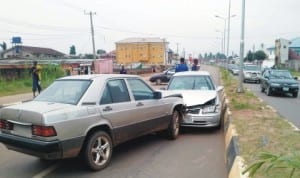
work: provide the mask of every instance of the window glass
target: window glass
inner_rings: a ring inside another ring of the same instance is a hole
[[[209,76],[178,76],[180,77],[175,77],[171,80],[169,85],[168,90],[215,90],[215,88],[211,79]]]
[[[142,100],[149,99],[153,99],[154,96],[153,91],[151,88],[149,88],[147,84],[145,84],[142,80],[138,79],[128,79],[128,82],[132,92],[135,99],[136,100]]]
[[[116,80],[112,80],[108,81],[102,95],[101,99],[100,104],[106,104],[115,103],[126,102],[130,101],[130,97],[125,83],[124,80],[120,79]]]
[[[84,93],[85,93],[91,82],[90,80],[57,80],[33,100],[38,101],[42,101],[53,102],[71,104],[77,104]]]

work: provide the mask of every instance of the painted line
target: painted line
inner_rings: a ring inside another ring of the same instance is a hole
[[[56,169],[62,164],[59,163],[57,163],[53,165],[44,170],[37,174],[32,177],[33,178],[42,178],[52,172]]]
[[[288,122],[294,130],[295,131],[300,131],[300,129],[295,125],[291,122],[287,120],[285,121]]]

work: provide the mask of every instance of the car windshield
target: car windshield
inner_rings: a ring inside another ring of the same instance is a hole
[[[91,82],[90,80],[58,80],[53,83],[34,99],[34,101],[41,101],[52,102],[76,105],[85,92],[89,86]]]
[[[244,68],[244,70],[251,71],[259,71],[259,67],[255,65],[245,65]]]
[[[288,79],[292,79],[293,78],[289,71],[271,71],[270,74],[270,78],[275,78]]]
[[[215,88],[210,77],[208,76],[175,76],[170,82],[168,88],[168,90],[215,90]]]

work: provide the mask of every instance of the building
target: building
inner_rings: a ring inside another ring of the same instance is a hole
[[[145,64],[166,64],[168,60],[168,43],[165,39],[157,38],[127,38],[129,39],[122,40],[118,42],[116,42],[116,60],[118,64],[144,63]]]
[[[15,58],[22,59],[45,59],[58,58],[62,58],[66,55],[65,54],[55,50],[48,48],[35,47],[27,46],[22,46],[18,45],[2,52],[2,55],[4,59],[10,59],[12,58],[17,59]]]

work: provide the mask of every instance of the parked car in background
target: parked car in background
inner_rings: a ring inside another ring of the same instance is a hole
[[[154,83],[155,81],[156,85],[160,85],[161,83],[165,83],[169,82],[169,81],[173,74],[175,74],[175,67],[170,67],[172,68],[169,68],[161,73],[152,75],[149,80],[149,81],[153,83]]]
[[[164,94],[169,94],[181,92],[185,106],[185,110],[183,118],[180,126],[187,127],[212,127],[221,128],[221,122],[223,103],[221,95],[222,89],[223,91],[223,86],[216,86],[212,79],[210,73],[206,71],[189,71],[185,72],[180,72],[173,75],[166,89],[169,92]]]
[[[282,70],[272,69],[268,69],[270,70],[266,70],[261,78],[261,83],[260,88],[261,86],[261,92],[266,92],[267,95],[270,96],[276,93],[282,93],[280,94],[287,93],[293,94],[291,95],[296,98],[297,98],[299,90],[299,84],[296,77],[294,78],[288,70]]]
[[[239,75],[239,70],[240,72],[239,66],[235,64],[229,64],[228,66],[228,70],[234,75]]]
[[[245,66],[244,64],[243,71],[243,75],[242,73],[243,81],[245,82],[249,82],[247,81],[259,83],[260,81],[260,76],[261,74],[260,67],[256,65],[250,64],[246,64]]]
[[[153,90],[148,84],[139,77],[134,75],[104,74],[99,75],[82,75],[65,77],[57,80],[53,83],[32,101],[6,107],[0,109],[0,141],[9,149],[35,156],[48,160],[69,158],[82,155],[87,166],[93,170],[100,170],[104,168],[109,164],[113,151],[113,147],[128,140],[147,134],[154,132],[163,131],[171,139],[176,139],[179,133],[179,124],[182,117],[182,112],[183,102],[181,97],[177,95],[162,98],[162,92]]]

